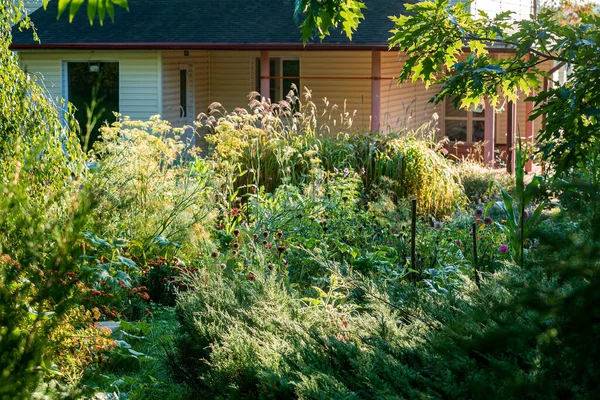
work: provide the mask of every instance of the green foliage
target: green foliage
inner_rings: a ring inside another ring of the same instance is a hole
[[[305,43],[314,36],[319,36],[322,41],[329,33],[330,29],[337,28],[340,23],[343,31],[350,40],[353,33],[357,28],[360,22],[364,17],[361,10],[367,7],[362,1],[356,0],[329,0],[321,1],[295,0],[295,7],[294,18],[302,33],[302,41]]]
[[[540,88],[541,78],[550,78],[541,66],[549,62],[566,63],[570,69],[568,80],[564,85],[556,84],[554,89],[540,91],[530,99],[536,107],[530,119],[544,116],[545,125],[538,137],[542,158],[560,175],[576,167],[593,176],[589,179],[598,182],[595,161],[598,151],[598,131],[596,117],[599,105],[592,94],[597,91],[593,60],[597,57],[598,32],[599,24],[598,16],[591,10],[582,8],[575,11],[577,17],[573,24],[565,24],[558,14],[549,9],[543,10],[535,20],[509,21],[510,13],[502,13],[492,19],[482,12],[479,17],[472,17],[466,3],[450,7],[448,0],[437,0],[433,2],[421,2],[407,7],[413,13],[393,19],[397,25],[390,43],[408,53],[408,58],[402,69],[400,81],[422,79],[426,84],[440,83],[444,85],[436,97],[437,102],[449,96],[455,96],[455,106],[468,107],[479,103],[482,98],[488,99],[493,106],[497,106],[503,99],[514,100],[519,92],[531,93]],[[485,48],[489,43],[508,46],[515,52],[509,56],[495,57]],[[466,61],[459,62],[459,57],[463,55],[465,42],[469,51]],[[427,34],[422,34],[426,26]]]
[[[166,360],[163,346],[169,346],[174,339],[179,325],[175,315],[174,308],[151,304],[150,309],[153,316],[148,320],[140,322],[121,322],[113,336],[119,341],[120,345],[111,352],[109,362],[104,364],[101,369],[87,372],[83,380],[86,388],[86,395],[111,399],[152,400],[176,400],[192,398],[189,389],[183,385],[175,383],[166,366]]]
[[[0,398],[21,398],[98,396],[106,398],[291,398],[308,399],[453,398],[594,398],[599,389],[595,373],[598,369],[598,223],[596,208],[567,203],[572,216],[543,214],[547,201],[541,176],[526,184],[524,154],[518,153],[515,193],[496,183],[502,201],[490,205],[485,219],[478,205],[487,199],[482,187],[489,186],[490,173],[448,163],[427,140],[429,128],[387,135],[346,134],[354,116],[345,110],[319,112],[309,98],[299,103],[295,92],[278,105],[253,99],[250,113],[238,110],[217,117],[216,109],[202,121],[214,150],[208,159],[194,158],[176,136],[181,133],[156,117],[145,123],[122,118],[107,128],[87,167],[76,137],[60,123],[62,117],[40,89],[23,74],[2,41],[1,102],[0,195]],[[444,44],[452,52],[469,25],[479,34],[499,32],[489,24],[471,21],[462,5],[457,6],[458,22],[449,24],[446,2],[415,4],[407,21],[403,38],[420,40],[410,26],[415,20],[435,24],[421,35],[429,42],[438,30],[448,35]],[[449,87],[463,80],[466,90],[483,90],[503,73],[477,63],[489,56],[477,43],[471,43],[475,56],[447,68],[462,68],[481,74],[447,80]],[[581,199],[597,205],[597,189],[554,183],[557,197],[583,192]],[[406,199],[417,197],[422,219],[416,223],[416,243],[411,243],[410,214]],[[415,51],[412,72],[437,80],[438,75]],[[327,22],[323,19],[340,8],[324,9],[308,18],[304,29]],[[594,184],[597,163],[590,158],[579,176]],[[97,324],[97,319],[120,319],[111,335]],[[19,13],[0,2],[4,27]],[[461,177],[476,210],[465,212]],[[360,2],[345,2],[348,13],[360,11]],[[350,31],[360,19],[337,20]],[[300,12],[309,11],[313,3],[300,2]],[[514,75],[515,88],[534,83],[520,81]],[[520,24],[531,29],[545,22]],[[477,241],[478,257],[475,263],[473,239]],[[416,247],[416,258],[411,260],[411,245]]]
[[[503,170],[487,168],[476,162],[468,160],[465,160],[458,163],[455,167],[462,183],[465,193],[471,204],[477,205],[482,204],[486,204],[492,200],[501,200],[501,194],[498,185],[490,187],[490,182],[497,181],[509,194],[514,192],[514,177],[510,175]]]
[[[553,7],[543,8],[534,20],[512,21],[510,12],[503,12],[492,18],[480,9],[478,16],[472,15],[470,1],[453,4],[450,0],[436,0],[406,4],[406,14],[391,17],[395,25],[389,48],[398,48],[403,54],[404,63],[399,78],[400,82],[422,80],[426,85],[443,84],[442,88],[435,98],[436,103],[453,96],[455,106],[467,108],[481,103],[484,98],[495,108],[506,100],[515,100],[520,93],[538,93],[527,100],[534,102],[536,107],[530,117],[534,119],[543,116],[545,123],[538,138],[540,152],[546,162],[560,175],[567,173],[573,168],[583,170],[596,187],[599,181],[597,160],[599,152],[598,110],[596,65],[600,20],[592,7],[567,5],[558,12]],[[550,63],[563,63],[569,66],[569,77],[564,85],[554,82],[554,88],[540,90],[542,79],[553,79],[546,72]],[[305,32],[314,34],[316,27],[331,28],[331,22],[307,19],[312,29]],[[489,51],[492,46],[508,47],[512,54],[499,57]],[[333,22],[340,17],[340,11],[335,15],[323,14]],[[319,10],[320,4],[309,3],[312,8]]]
[[[515,261],[520,262],[523,266],[523,248],[525,241],[529,238],[532,233],[536,231],[545,218],[543,211],[551,204],[544,202],[538,204],[532,211],[528,210],[539,193],[540,189],[543,185],[543,179],[540,175],[535,175],[528,184],[525,184],[525,164],[527,160],[526,152],[520,148],[516,153],[515,182],[516,182],[514,199],[497,181],[489,183],[492,188],[494,184],[498,186],[502,195],[502,201],[497,203],[491,202],[486,206],[486,215],[491,207],[495,205],[500,208],[504,219],[507,221],[506,224],[497,224],[506,234],[507,239],[510,244],[510,249]]]
[[[128,10],[128,0],[54,0],[58,2],[58,13],[57,18],[60,18],[63,13],[68,9],[69,21],[72,22],[76,14],[83,4],[87,2],[86,13],[91,25],[93,25],[93,21],[97,15],[99,22],[102,26],[107,13],[112,22],[114,19],[114,10],[115,6],[121,7]],[[45,9],[51,0],[43,0]]]
[[[96,145],[92,159],[94,163],[89,183],[98,191],[95,196],[98,202],[91,230],[102,237],[127,238],[128,252],[142,260],[157,253],[162,254],[165,242],[182,243],[184,253],[201,244],[203,239],[202,223],[208,217],[211,192],[207,165],[202,159],[182,159],[181,154],[186,144],[181,140],[174,138],[171,126],[157,117],[146,122],[134,121],[124,118],[101,130],[103,139]]]
[[[179,299],[178,312],[182,325],[176,348],[170,359],[173,370],[200,395],[216,398],[246,397],[250,398],[295,397],[302,398],[537,398],[592,397],[597,385],[593,378],[598,348],[592,333],[598,324],[586,309],[594,303],[597,266],[596,246],[583,242],[576,246],[563,236],[562,245],[524,268],[498,263],[493,271],[484,272],[478,289],[469,277],[468,259],[462,267],[427,272],[422,283],[382,273],[362,276],[329,257],[328,253],[307,252],[308,256],[325,270],[328,278],[304,292],[300,291],[294,276],[282,274],[280,268],[266,269],[259,255],[251,266],[252,274],[230,275],[229,268],[207,267],[189,276],[188,289]],[[444,241],[446,228],[428,231],[451,254],[453,246]],[[480,235],[491,234],[495,227],[479,222]],[[539,267],[538,261],[552,267],[548,271]],[[590,354],[579,354],[589,345]],[[576,303],[575,313],[568,311]]]
[[[358,171],[367,190],[365,195],[375,198],[378,191],[388,191],[398,199],[417,197],[422,214],[440,216],[449,214],[465,202],[460,183],[460,179],[449,162],[438,153],[436,145],[421,138],[427,133],[427,125],[414,132],[401,132],[394,134],[329,134],[325,126],[316,129],[316,106],[310,101],[299,104],[299,111],[292,115],[286,102],[281,108],[256,101],[250,104],[254,112],[239,114],[235,113],[227,114],[217,120],[207,116],[203,117],[203,124],[209,126],[213,133],[207,136],[207,141],[213,145],[213,159],[224,175],[234,174],[238,171],[245,172],[235,180],[235,188],[257,189],[264,186],[268,192],[283,184],[302,185],[312,180],[322,171]]]
[[[23,7],[4,0],[0,4],[0,30],[2,37],[0,48],[0,80],[2,87],[0,94],[0,314],[0,398],[28,398],[40,382],[43,373],[53,376],[54,362],[61,353],[58,343],[48,339],[65,320],[79,301],[78,287],[79,257],[82,252],[80,234],[84,228],[90,207],[86,191],[79,189],[84,177],[84,158],[75,135],[61,124],[61,117],[70,122],[71,115],[59,115],[54,103],[18,66],[16,55],[10,50],[10,23],[15,22],[22,15]]]

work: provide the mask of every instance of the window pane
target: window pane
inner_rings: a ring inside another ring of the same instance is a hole
[[[299,60],[284,60],[283,63],[283,76],[296,77],[300,75],[300,67]]]
[[[462,117],[467,118],[467,113],[465,110],[459,109],[455,109],[453,103],[454,99],[450,98],[445,100],[445,113],[447,117]]]
[[[482,141],[484,140],[485,132],[485,121],[473,121],[472,125],[473,129],[473,134],[472,134],[474,143],[475,142]]]
[[[277,102],[281,100],[281,79],[270,79],[270,98],[272,102]],[[270,61],[270,76],[280,76],[281,74],[280,68],[281,60],[278,58],[271,58]]]
[[[467,138],[467,120],[445,120],[446,130],[446,136],[452,141],[461,141],[466,142]]]
[[[300,64],[299,60],[283,60],[283,76],[290,77],[294,78],[289,78],[283,79],[283,97],[285,98],[290,91],[295,86],[296,93],[300,93],[300,82],[299,78],[300,72]]]

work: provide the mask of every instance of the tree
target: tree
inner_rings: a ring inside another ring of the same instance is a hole
[[[494,107],[507,99],[514,100],[519,93],[540,90],[542,79],[551,77],[539,66],[547,61],[566,64],[572,70],[565,85],[555,84],[554,88],[540,91],[536,96],[527,100],[536,103],[531,119],[544,116],[545,124],[538,138],[540,154],[559,176],[575,168],[584,172],[591,181],[597,185],[599,181],[600,132],[598,117],[600,110],[600,74],[597,49],[600,45],[600,19],[591,7],[563,1],[562,5],[543,8],[535,20],[512,21],[510,11],[492,17],[480,11],[478,16],[473,16],[470,10],[471,1],[451,6],[450,0],[436,0],[406,4],[406,14],[392,17],[395,26],[390,39],[390,47],[404,53],[404,64],[399,78],[400,82],[422,80],[428,85],[442,84],[442,88],[433,101],[438,102],[452,95],[456,106],[469,107],[486,97]],[[345,3],[337,0],[314,1],[297,0],[304,17],[301,22],[302,32],[317,32],[322,39],[341,20],[345,31],[357,29],[362,14],[356,14],[351,18],[348,10],[360,8],[364,5],[359,1],[332,22],[327,22],[334,3]],[[490,53],[489,47],[506,48],[510,56],[496,57]],[[458,61],[466,53],[466,61]],[[563,12],[556,13],[559,6]]]

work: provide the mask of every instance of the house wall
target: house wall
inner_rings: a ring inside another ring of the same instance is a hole
[[[381,129],[388,132],[401,130],[405,128],[414,129],[431,121],[436,117],[441,118],[441,105],[436,105],[428,101],[439,91],[439,86],[431,86],[428,90],[422,82],[398,84],[397,79],[402,68],[403,64],[398,53],[394,52],[382,52],[381,59]]]
[[[371,98],[371,51],[305,51],[303,52],[271,52],[270,57],[299,57],[301,74],[304,78],[300,80],[301,89],[308,88],[312,93],[312,99],[320,112],[335,105],[342,111],[346,110],[351,116],[356,111],[352,126],[356,130],[368,130],[370,126]],[[333,112],[331,117],[339,119],[339,112]],[[332,76],[335,79],[320,79]],[[322,118],[321,122],[325,123],[327,118]]]
[[[163,84],[162,88],[163,116],[177,127],[179,120],[179,64],[192,62],[195,66],[195,83],[196,113],[205,112],[211,103],[218,102],[229,112],[239,107],[246,108],[249,102],[248,94],[256,89],[256,58],[260,57],[260,51],[190,51],[188,57],[183,56],[183,51],[162,51],[162,70]],[[356,109],[357,113],[352,128],[361,130],[368,129],[370,125],[371,87],[371,51],[270,51],[270,58],[300,58],[301,90],[305,87],[312,91],[312,100],[321,112],[325,107],[325,97],[331,106],[336,105],[343,110],[344,102],[347,111],[352,114]],[[336,79],[321,79],[332,76]],[[328,118],[324,117],[321,122],[326,122]],[[340,113],[332,113],[339,118]]]
[[[255,89],[253,85],[254,79],[254,66],[255,58],[260,56],[260,52],[256,51],[208,51],[209,69],[209,103],[218,102],[229,112],[233,111],[236,108],[247,108],[249,103],[248,94]]]
[[[209,68],[209,59],[207,51],[189,51],[188,56],[185,56],[183,49],[174,51],[162,51],[162,117],[176,126],[182,125],[179,120],[180,114],[180,96],[179,89],[180,69],[182,65],[193,64],[194,74],[194,82],[195,114],[197,115],[202,112],[206,112],[209,104],[209,82],[208,78]]]
[[[134,119],[147,119],[153,115],[161,113],[160,107],[161,89],[161,62],[160,51],[129,51],[125,52],[111,51],[49,51],[20,51],[20,62],[23,69],[43,79],[43,83],[53,98],[67,96],[65,84],[66,74],[63,70],[64,61],[118,61],[120,74],[119,79],[119,112]]]

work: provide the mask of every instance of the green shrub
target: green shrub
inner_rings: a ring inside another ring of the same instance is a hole
[[[511,194],[514,190],[514,177],[510,175],[504,170],[487,168],[476,162],[466,160],[457,164],[455,168],[461,180],[465,193],[471,204],[479,205],[486,204],[490,201],[499,201],[502,197],[499,188],[495,186],[490,187],[490,182],[497,181]]]
[[[273,109],[262,103],[254,102],[252,113],[234,113],[226,115],[217,120],[205,116],[203,124],[210,127],[211,133],[207,135],[207,140],[213,147],[213,157],[220,171],[228,170],[241,171],[244,175],[235,181],[237,188],[264,187],[270,192],[282,184],[302,185],[308,182],[315,166],[330,172],[347,168],[360,173],[366,188],[365,196],[375,197],[380,189],[392,194],[398,199],[417,197],[422,215],[447,216],[464,204],[465,199],[461,188],[460,179],[450,164],[438,153],[435,145],[417,137],[423,136],[421,130],[390,135],[342,133],[335,135],[328,130],[315,129],[316,120],[314,107],[300,105],[300,111],[291,116],[285,109]]]
[[[376,331],[389,329],[388,337],[399,334],[389,310],[381,310],[377,318],[354,315],[335,307],[333,303],[310,307],[303,306],[292,290],[274,274],[256,274],[253,279],[226,280],[217,272],[203,272],[189,279],[192,290],[181,296],[178,311],[182,324],[182,331],[178,338],[178,352],[172,356],[172,367],[201,395],[214,398],[346,398],[388,398],[401,396],[402,380],[395,384],[388,379],[398,374],[399,359],[378,346],[386,345],[373,337]],[[404,385],[407,395],[414,392]]]
[[[89,215],[90,204],[85,190],[80,190],[85,173],[84,156],[74,133],[60,123],[62,118],[72,121],[70,113],[59,114],[55,104],[45,91],[35,84],[34,79],[19,69],[17,56],[9,49],[11,22],[18,23],[23,7],[6,0],[0,0],[0,80],[2,88],[0,92],[0,399],[30,398],[44,376],[55,376],[53,363],[64,353],[59,339],[52,339],[59,327],[68,323],[68,318],[79,301],[79,257],[82,253],[81,233]]]
[[[155,117],[146,122],[130,120],[126,117],[110,125],[101,128],[102,138],[95,146],[94,166],[90,179],[91,185],[97,190],[96,197],[98,202],[91,228],[98,236],[115,238],[122,237],[129,240],[128,251],[142,260],[146,257],[151,257],[163,243],[170,242],[181,244],[183,253],[193,252],[206,239],[203,227],[212,209],[210,178],[207,163],[197,158],[188,160],[181,157],[185,143],[171,136],[176,134],[167,122]]]

